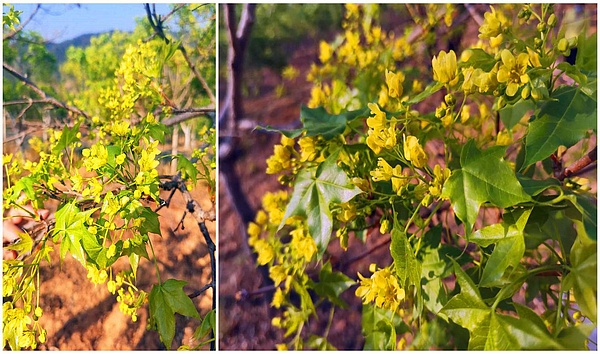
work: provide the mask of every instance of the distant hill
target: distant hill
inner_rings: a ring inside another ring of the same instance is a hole
[[[70,46],[81,47],[87,47],[90,43],[90,39],[95,36],[102,34],[103,33],[97,33],[93,34],[87,34],[81,35],[73,39],[65,41],[58,43],[48,43],[47,46],[48,51],[56,57],[57,63],[60,66],[66,59],[66,51]]]

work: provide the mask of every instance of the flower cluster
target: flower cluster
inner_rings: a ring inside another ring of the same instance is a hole
[[[377,269],[376,264],[371,264],[369,270],[373,273],[370,278],[365,278],[362,274],[358,273],[359,281],[359,286],[355,292],[357,296],[362,298],[364,304],[374,302],[377,307],[396,311],[404,299],[406,295],[404,289],[400,287],[396,276],[391,272],[389,268]]]
[[[368,134],[366,141],[367,145],[378,155],[383,149],[391,149],[395,147],[397,143],[396,134],[396,124],[397,120],[394,118],[388,121],[387,118],[386,113],[381,110],[377,104],[369,103],[368,106],[374,116],[367,119],[367,126],[369,127]]]

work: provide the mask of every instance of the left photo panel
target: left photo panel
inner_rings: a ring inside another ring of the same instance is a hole
[[[3,348],[9,350],[216,350],[216,248],[217,238],[216,193],[216,4],[3,4],[3,176],[3,258],[2,262],[3,322]]]

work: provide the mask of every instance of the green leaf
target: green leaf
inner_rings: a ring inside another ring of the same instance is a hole
[[[333,220],[329,204],[347,202],[362,191],[354,185],[343,170],[336,165],[337,154],[333,154],[315,169],[304,169],[298,174],[290,201],[278,230],[282,229],[287,218],[297,215],[307,218],[309,232],[316,242],[320,257],[324,252],[331,238]]]
[[[541,328],[537,326],[537,321],[533,322],[526,318],[517,318],[510,316],[493,313],[490,320],[490,325],[488,329],[482,328],[478,331],[481,335],[487,333],[488,336],[484,350],[516,350],[520,349],[531,350],[539,350],[562,349],[562,347],[550,334],[545,327]]]
[[[410,285],[420,286],[421,268],[421,264],[416,259],[411,246],[399,222],[395,220],[391,235],[390,252],[394,261],[397,276],[400,280],[400,285],[403,287]]]
[[[590,323],[585,323],[574,326],[563,328],[556,338],[559,343],[567,350],[588,350],[586,343],[592,332],[596,327],[596,326]]]
[[[271,131],[277,131],[290,138],[294,138],[300,136],[302,132],[306,131],[306,136],[316,136],[321,135],[324,139],[329,140],[344,132],[346,128],[347,123],[357,118],[364,117],[368,117],[370,112],[368,108],[345,112],[338,115],[330,114],[322,107],[310,108],[304,105],[301,108],[300,119],[304,125],[302,129],[283,130],[275,128],[271,126],[257,127],[260,129]]]
[[[29,200],[36,200],[35,190],[33,185],[36,181],[36,178],[26,176],[19,179],[15,184],[13,188],[13,192],[17,197],[22,190]]]
[[[525,192],[531,196],[535,196],[539,194],[547,189],[551,187],[559,187],[560,184],[557,179],[551,178],[543,180],[535,180],[531,178],[524,176],[520,174],[517,174],[517,178],[519,181]]]
[[[107,165],[111,166],[114,168],[116,165],[116,156],[117,156],[122,153],[121,152],[121,148],[118,146],[113,145],[110,145],[106,146],[108,154],[107,161]]]
[[[489,327],[492,310],[484,303],[478,290],[470,277],[453,261],[457,281],[460,286],[461,292],[449,300],[439,314],[443,317],[447,317],[457,324],[468,330],[470,334],[469,345],[469,350],[481,350],[485,348],[487,337],[485,333],[481,333],[481,330]]]
[[[161,341],[170,350],[175,331],[175,318],[174,314],[178,313],[185,316],[196,318],[200,317],[193,303],[183,290],[186,282],[173,279],[170,279],[161,284],[154,285],[149,296],[150,315],[157,325]]]
[[[519,227],[513,225],[503,224],[496,224],[478,231],[484,231],[478,234],[481,238],[474,235],[471,240],[474,242],[480,241],[488,241],[493,240],[497,241],[496,245],[484,268],[479,285],[482,287],[496,286],[498,281],[509,267],[516,267],[523,256],[525,251],[525,244],[523,232],[524,224]],[[527,213],[523,213],[525,222],[531,212],[530,208]],[[496,227],[498,225],[502,226],[500,228]]]
[[[567,276],[565,283],[573,283],[573,293],[581,312],[593,322],[597,325],[597,243],[579,235],[576,240],[570,252],[571,271]]]
[[[597,71],[597,32],[587,37],[583,34],[578,36],[577,50],[577,54],[575,62],[576,67],[581,70],[592,71]]]
[[[313,288],[318,295],[324,298],[326,298],[334,304],[342,308],[348,307],[347,305],[340,297],[340,295],[356,282],[351,279],[341,272],[337,272],[332,271],[332,267],[330,262],[326,262],[321,269],[319,276],[319,282],[313,285]]]
[[[30,233],[24,232],[18,234],[19,238],[18,242],[11,245],[4,246],[5,249],[9,250],[13,250],[17,252],[19,256],[23,254],[28,254],[33,248],[33,240],[29,234]]]
[[[402,333],[409,330],[407,326],[400,317],[394,314],[389,310],[379,308],[370,304],[363,304],[362,309],[362,332],[365,338],[364,350],[396,350],[396,333]]]
[[[454,171],[444,185],[442,196],[450,198],[457,216],[465,225],[465,235],[470,235],[481,205],[485,202],[489,202],[499,207],[504,208],[531,200],[530,196],[526,194],[509,165],[503,158],[506,148],[498,146],[482,151],[477,148],[473,140],[469,140],[462,149],[460,160],[461,168]]]
[[[326,338],[319,336],[315,335],[311,335],[306,343],[305,348],[303,349],[325,350],[335,350],[338,348],[335,348],[332,344],[328,342]]]
[[[446,259],[440,259],[440,250],[436,249],[429,249],[424,255],[422,261],[422,268],[421,277],[425,279],[425,282],[422,286],[422,294],[425,307],[436,315],[441,310],[448,300],[446,291],[442,280],[446,271],[447,263]]]
[[[468,350],[483,350],[556,349],[562,349],[561,345],[553,339],[539,318],[531,311],[522,307],[516,306],[521,318],[517,318],[496,313],[484,303],[474,283],[455,262],[454,264],[457,280],[460,286],[461,292],[448,301],[440,313],[468,330],[470,334]]]
[[[67,126],[65,126],[62,131],[61,138],[53,148],[52,150],[53,154],[58,154],[64,149],[71,144],[80,140],[77,136],[77,134],[79,131],[79,127],[81,123],[77,123],[72,129]]]
[[[586,196],[579,194],[569,194],[564,197],[580,212],[581,216],[577,221],[581,221],[583,224],[586,233],[589,238],[593,240],[597,240],[597,200],[590,196]]]
[[[177,158],[177,170],[185,172],[184,173],[184,178],[188,178],[189,177],[191,181],[195,184],[197,180],[198,171],[195,165],[183,155],[178,153]]]
[[[471,67],[480,68],[484,71],[489,72],[493,68],[497,61],[494,56],[481,49],[477,48],[471,48],[470,50],[471,54],[468,60],[461,65],[463,67]]]
[[[531,213],[531,209],[526,209],[524,210],[519,210],[517,214],[505,213],[504,218],[509,217],[512,219],[500,223],[487,226],[473,233],[469,241],[477,244],[482,247],[487,247],[492,244],[498,243],[507,238],[509,239],[521,236]]]
[[[569,148],[584,138],[587,131],[596,129],[597,123],[597,101],[583,93],[579,88],[570,86],[562,86],[553,93],[552,100],[543,105],[536,119],[530,123],[526,137],[526,148],[525,159],[522,169],[536,162],[548,158],[561,144]]]
[[[510,104],[506,106],[499,110],[500,118],[504,124],[507,129],[512,129],[516,124],[520,122],[528,111],[535,109],[535,105],[532,101],[528,100],[520,100],[514,104]]]
[[[56,242],[61,239],[60,257],[62,261],[69,251],[73,257],[85,266],[86,262],[85,254],[81,240],[93,236],[87,229],[84,223],[98,208],[93,208],[82,213],[73,201],[72,203],[66,204],[57,211],[55,215],[56,222],[53,231],[53,240]]]
[[[143,207],[145,208],[140,208],[136,211],[140,211],[139,217],[145,218],[140,226],[139,230],[142,235],[146,235],[149,233],[153,233],[161,235],[160,224],[158,218],[158,214],[149,207]]]
[[[164,143],[164,138],[167,127],[163,124],[153,124],[148,126],[148,135],[154,139],[160,141],[158,142]]]
[[[215,313],[217,312],[213,309],[208,312],[202,321],[201,325],[197,327],[193,335],[193,338],[199,341],[208,336],[211,332],[211,331],[215,332],[216,326],[216,317]]]
[[[567,75],[580,85],[584,85],[587,84],[587,76],[580,71],[577,67],[567,62],[562,62],[557,65],[557,69],[565,72],[566,76]]]
[[[405,105],[412,105],[420,102],[424,100],[441,89],[441,88],[445,86],[441,83],[436,81],[437,82],[433,82],[426,87],[422,92],[405,102],[402,103]]]

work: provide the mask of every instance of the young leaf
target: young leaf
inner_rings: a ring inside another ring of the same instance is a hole
[[[332,271],[332,267],[330,262],[326,262],[321,269],[319,276],[319,282],[313,285],[314,290],[320,297],[326,298],[334,304],[342,308],[347,307],[347,304],[339,296],[352,285],[357,283],[339,271],[337,272]]]
[[[57,144],[52,149],[53,154],[57,154],[61,152],[65,148],[75,142],[81,140],[77,136],[79,129],[80,123],[77,123],[72,129],[67,126],[64,127],[62,132],[61,137]]]
[[[279,229],[283,228],[286,219],[295,215],[306,217],[310,235],[315,239],[320,257],[324,252],[330,240],[332,229],[332,217],[329,204],[347,202],[362,191],[352,183],[343,170],[336,165],[337,154],[333,154],[315,169],[304,169],[298,174],[292,195]]]
[[[85,266],[86,262],[85,253],[81,241],[85,238],[93,236],[84,224],[87,219],[99,208],[93,208],[82,213],[74,202],[65,205],[56,212],[55,217],[56,221],[53,233],[53,240],[56,242],[61,239],[61,245],[60,254],[62,260],[69,251],[73,257]]]
[[[357,118],[364,117],[368,117],[370,112],[368,108],[345,112],[337,115],[329,114],[323,107],[309,108],[303,105],[301,108],[300,118],[303,124],[303,129],[281,130],[268,126],[258,128],[270,131],[277,131],[290,138],[298,137],[304,130],[307,136],[313,136],[322,135],[324,139],[329,140],[340,134],[342,134],[346,128],[347,123]]]
[[[504,124],[507,129],[511,129],[518,123],[522,120],[526,112],[534,109],[535,105],[532,101],[528,100],[520,100],[514,104],[510,104],[506,106],[499,110],[500,118]]]
[[[390,251],[394,261],[396,272],[400,280],[400,285],[404,287],[408,279],[408,285],[414,285],[419,286],[420,282],[421,267],[420,263],[416,260],[414,253],[406,235],[397,221],[395,221],[394,226],[392,230],[391,237]]]
[[[140,208],[135,211],[140,211],[139,217],[145,218],[140,226],[139,230],[142,235],[145,235],[151,232],[160,235],[161,233],[160,228],[160,224],[158,218],[158,214],[149,207]]]
[[[460,285],[461,292],[449,300],[440,313],[443,317],[447,317],[457,324],[467,329],[470,333],[469,346],[469,350],[481,350],[485,348],[487,337],[485,333],[481,333],[482,328],[488,328],[492,311],[483,301],[479,292],[472,279],[454,262],[454,268],[458,284]]]
[[[473,140],[469,140],[462,150],[460,160],[461,168],[454,171],[444,185],[442,196],[450,198],[457,216],[465,225],[465,233],[470,235],[481,205],[485,202],[489,202],[501,208],[507,207],[531,200],[530,196],[526,194],[509,165],[503,158],[506,147],[497,146],[482,151],[477,148]]]
[[[405,102],[402,102],[406,105],[412,105],[420,102],[424,100],[438,91],[445,86],[441,83],[436,81],[428,85],[422,92]]]
[[[178,153],[177,158],[177,170],[185,172],[184,173],[184,177],[188,177],[195,185],[197,181],[197,179],[198,171],[195,165],[183,155]]]
[[[189,297],[183,292],[183,287],[188,283],[174,279],[170,279],[161,284],[154,285],[149,297],[150,315],[154,320],[157,325],[161,341],[169,350],[175,333],[175,318],[174,314],[178,313],[185,316],[196,318],[200,317],[197,310]]]
[[[208,312],[202,321],[201,325],[197,327],[193,335],[194,339],[199,341],[203,339],[204,337],[208,336],[212,329],[213,333],[216,326],[216,320],[215,309],[213,309]]]
[[[597,103],[595,99],[583,93],[579,88],[563,86],[557,89],[553,94],[551,100],[544,104],[534,121],[530,123],[526,137],[526,150],[525,159],[522,169],[536,162],[548,158],[561,145],[570,147],[583,139],[587,131],[596,129],[597,123]]]
[[[572,282],[573,286],[573,293],[582,313],[589,318],[592,322],[597,323],[597,243],[586,238],[580,235],[575,242],[570,253],[571,271],[567,276],[571,280],[565,279],[565,283]]]

